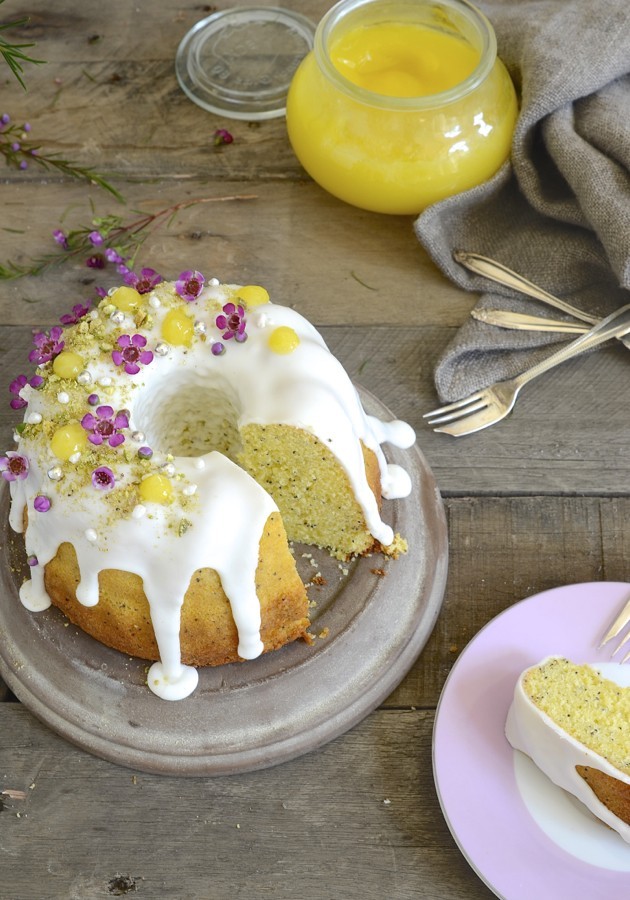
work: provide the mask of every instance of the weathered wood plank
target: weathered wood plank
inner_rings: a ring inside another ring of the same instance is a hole
[[[168,181],[159,185],[144,184],[125,187],[126,208],[99,191],[77,184],[18,184],[5,185],[2,190],[7,229],[0,243],[0,261],[13,260],[21,265],[58,250],[51,234],[56,227],[69,229],[90,225],[93,215],[90,200],[97,215],[118,214],[128,223],[136,219],[136,210],[153,214],[181,202],[197,198],[250,197],[254,199],[204,203],[180,212],[173,221],[152,233],[141,250],[136,268],[148,264],[173,279],[185,268],[197,268],[226,282],[263,283],[279,302],[294,304],[315,323],[390,324],[401,326],[431,324],[459,325],[467,316],[475,297],[454,287],[438,272],[414,236],[411,220],[403,217],[380,217],[348,207],[311,185],[223,182],[188,184],[185,188]],[[83,257],[36,277],[0,282],[0,312],[3,324],[27,323],[38,325],[56,320],[59,308],[94,295],[94,285],[110,286],[121,281],[113,266],[101,271],[87,268]]]
[[[356,900],[462,898],[485,900],[493,895],[474,875],[455,846],[438,806],[431,773],[431,737],[433,716],[425,711],[379,712],[333,743],[300,759],[263,772],[216,779],[149,776],[106,763],[68,745],[42,726],[17,704],[1,704],[0,713],[1,789],[23,790],[25,800],[5,800],[1,814],[2,894],[15,900],[39,900],[43,897],[80,897],[85,900],[112,896],[111,881],[121,874],[134,880],[139,897],[228,900],[236,896],[290,900]],[[29,847],[27,866],[23,848]]]

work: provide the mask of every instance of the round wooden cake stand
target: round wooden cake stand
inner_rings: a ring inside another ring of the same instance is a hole
[[[9,490],[5,483],[0,495],[0,515],[3,536],[0,565],[0,674],[20,701],[36,716],[64,738],[99,757],[146,772],[185,775],[225,775],[273,766],[315,749],[353,727],[385,699],[413,665],[431,633],[443,599],[447,573],[448,545],[444,510],[433,475],[417,446],[405,451],[385,447],[389,461],[403,466],[412,478],[412,495],[402,502],[384,502],[383,518],[408,540],[409,552],[394,562],[380,555],[358,559],[345,566],[321,551],[295,544],[296,562],[305,582],[320,572],[326,584],[309,587],[309,599],[317,604],[311,611],[313,645],[300,641],[256,660],[200,670],[199,686],[189,698],[175,702],[159,700],[145,685],[148,663],[108,649],[72,625],[53,607],[41,613],[29,613],[19,601],[18,590],[27,573],[22,539],[8,528]],[[367,391],[360,390],[366,411],[387,421],[394,416]]]

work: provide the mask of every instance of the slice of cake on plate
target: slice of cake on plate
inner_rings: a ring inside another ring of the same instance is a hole
[[[630,844],[630,688],[621,686],[600,673],[594,665],[576,664],[562,657],[549,657],[526,671],[519,677],[506,723],[506,736],[512,747],[525,753],[554,783],[574,795],[598,818],[619,833]]]

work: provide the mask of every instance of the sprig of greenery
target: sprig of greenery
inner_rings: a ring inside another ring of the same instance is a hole
[[[90,168],[80,166],[61,157],[57,154],[43,152],[40,145],[33,142],[29,136],[32,127],[27,122],[20,126],[12,123],[8,113],[4,113],[0,118],[0,152],[9,166],[24,171],[30,164],[35,164],[47,170],[55,170],[63,174],[94,184],[113,195],[120,202],[124,202],[123,195],[101,175]]]
[[[57,250],[32,259],[28,264],[22,265],[10,260],[0,265],[0,280],[9,280],[31,275],[37,275],[81,257],[85,259],[86,266],[100,270],[109,262],[118,266],[120,271],[129,271],[134,267],[137,255],[142,245],[153,230],[165,223],[169,225],[179,211],[201,204],[241,201],[255,199],[255,194],[197,198],[181,202],[152,213],[135,210],[136,218],[126,221],[119,215],[94,216],[88,226],[80,226],[66,233],[57,228],[52,234],[58,246]]]
[[[11,28],[20,27],[28,23],[28,18],[22,18],[8,23],[0,24],[0,54],[8,65],[22,87],[26,90],[26,86],[22,77],[23,69],[22,63],[26,62],[34,64],[43,64],[44,61],[30,57],[24,51],[29,48],[35,46],[33,42],[27,43],[13,43],[7,40],[1,33]],[[0,5],[5,1],[0,0]]]

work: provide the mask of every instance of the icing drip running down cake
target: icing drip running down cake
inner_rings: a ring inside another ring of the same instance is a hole
[[[596,668],[589,665],[577,665],[561,657],[551,657],[524,672],[519,679],[506,724],[506,736],[513,747],[526,753],[552,781],[578,798],[593,814],[619,833],[624,840],[630,842],[630,688],[622,687],[601,675]]]
[[[74,623],[101,642],[130,655],[155,661],[148,673],[149,688],[163,699],[181,699],[195,690],[197,667],[253,658],[306,635],[309,623],[307,595],[286,538],[324,548],[340,560],[379,550],[396,557],[405,544],[380,517],[381,498],[402,498],[410,492],[410,478],[401,467],[387,464],[380,445],[386,441],[404,449],[416,441],[412,428],[402,421],[384,423],[366,414],[347,374],[314,327],[294,310],[272,303],[263,287],[224,285],[189,270],[175,282],[153,282],[143,294],[128,284],[111,291],[93,311],[78,305],[61,319],[63,326],[35,336],[29,359],[38,366],[34,377],[19,376],[11,385],[13,408],[24,407],[24,420],[17,430],[17,447],[0,460],[0,471],[11,487],[10,526],[23,534],[32,577],[20,589],[20,600],[33,612],[54,604]]]

